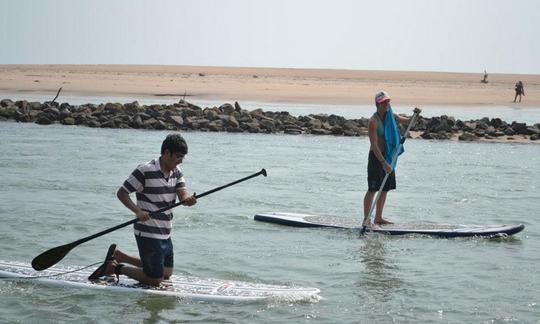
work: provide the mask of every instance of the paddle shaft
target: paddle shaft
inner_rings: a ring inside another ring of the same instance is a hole
[[[39,269],[35,270],[43,270],[53,265],[61,260],[70,250],[79,245],[86,242],[109,233],[137,222],[139,218],[136,218],[97,233],[70,243],[48,250],[34,258],[32,265],[36,265]],[[200,198],[223,189],[247,180],[262,175],[267,176],[266,170],[262,168],[262,170],[251,175],[216,188],[195,196],[196,198]],[[176,207],[184,203],[184,200],[174,204],[160,209],[156,211],[151,212],[150,215],[154,215]],[[58,260],[53,263],[51,262],[55,260],[43,260],[57,255]],[[52,250],[61,251],[58,254],[50,253]]]
[[[386,173],[382,183],[373,202],[371,204],[369,213],[365,216],[362,225],[362,233],[366,231],[367,226],[370,222],[371,216],[380,198],[382,191],[387,180],[391,172],[390,173]],[[412,117],[406,130],[404,134],[401,138],[399,146],[395,152],[391,162],[392,169],[394,169],[395,164],[396,164],[399,153],[412,127],[416,121],[417,116],[418,117],[419,113],[415,112]]]

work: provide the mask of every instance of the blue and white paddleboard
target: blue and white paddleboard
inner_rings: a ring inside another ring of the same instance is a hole
[[[524,224],[512,225],[462,225],[440,224],[389,224],[387,225],[373,225],[369,231],[372,232],[392,235],[419,234],[443,237],[459,237],[482,236],[503,236],[512,235],[521,232],[524,228]],[[361,229],[363,220],[343,217],[325,216],[295,213],[281,212],[271,212],[254,215],[254,219],[258,221],[266,222],[283,225],[299,227],[323,227],[353,229]]]
[[[87,278],[91,272],[83,270],[70,273],[64,273],[76,269],[75,267],[53,267],[43,271],[36,271],[28,264],[13,262],[0,261],[0,278],[5,279],[36,282],[51,286],[97,289],[115,292],[142,293],[171,296],[197,301],[224,303],[235,303],[260,301],[309,302],[318,302],[320,290],[316,288],[307,288],[291,286],[283,286],[214,279],[206,279],[188,276],[172,276],[171,280],[164,281],[160,287],[154,287],[141,285],[137,282],[122,275],[119,282],[103,280],[91,283]]]

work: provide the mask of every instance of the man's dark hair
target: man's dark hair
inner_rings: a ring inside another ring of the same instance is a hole
[[[188,153],[188,147],[186,142],[183,137],[179,134],[169,134],[162,143],[161,152],[162,156],[164,154],[167,149],[171,153],[177,153],[178,152],[185,155]]]

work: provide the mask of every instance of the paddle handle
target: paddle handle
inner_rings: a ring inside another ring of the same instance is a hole
[[[119,229],[135,223],[139,221],[137,218],[131,220],[97,233],[84,238],[80,239],[69,244],[74,247],[78,245],[86,242]],[[258,172],[251,175],[216,188],[210,190],[196,196],[196,198],[201,198],[205,196],[239,183],[261,175],[267,176],[266,170],[264,168]],[[156,211],[151,212],[150,215],[154,215],[168,210],[176,207],[183,204],[186,200],[183,200],[170,206],[164,207]]]
[[[379,199],[385,184],[391,172],[390,173],[386,173],[384,178],[375,198],[370,207],[369,213],[365,216],[362,224],[362,228],[361,233],[365,233],[367,226],[370,222],[371,216]],[[401,138],[399,146],[395,152],[391,162],[392,170],[395,165],[400,151],[413,125],[414,125],[419,114],[415,108],[415,111],[404,134]]]

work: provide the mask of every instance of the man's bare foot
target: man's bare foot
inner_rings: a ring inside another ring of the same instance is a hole
[[[394,224],[394,223],[385,219],[381,219],[383,218],[374,220],[374,224],[379,225],[385,225]]]
[[[118,262],[117,261],[113,259],[114,260],[108,261],[103,274],[107,276],[113,275],[114,273],[115,268],[118,264]]]
[[[117,260],[118,263],[123,263],[127,262],[126,259],[127,259],[127,255],[121,251],[117,249],[114,252],[114,259]]]

